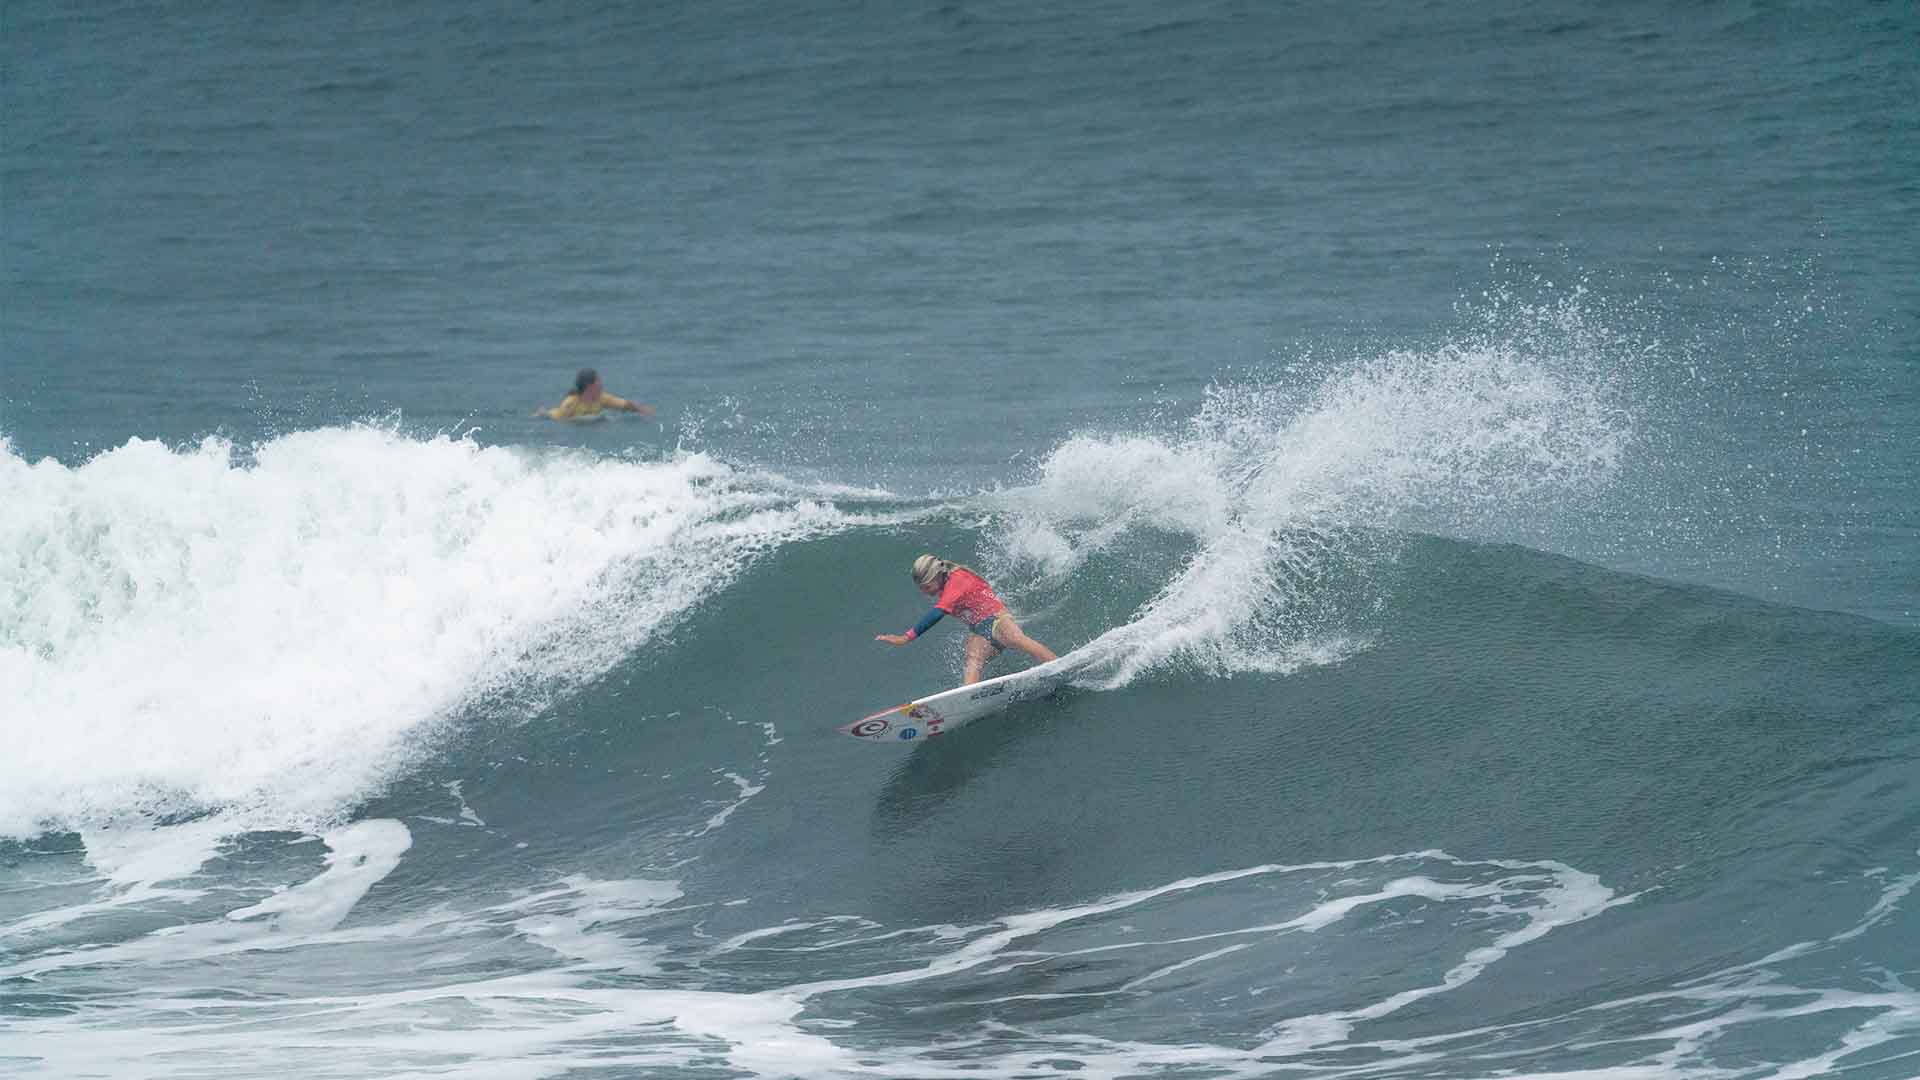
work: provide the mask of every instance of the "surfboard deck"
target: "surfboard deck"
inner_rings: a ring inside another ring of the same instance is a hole
[[[915,742],[938,737],[978,718],[999,712],[1018,702],[1041,698],[1065,685],[1085,664],[1085,660],[1070,654],[1041,665],[926,696],[838,727],[837,731],[870,743]]]

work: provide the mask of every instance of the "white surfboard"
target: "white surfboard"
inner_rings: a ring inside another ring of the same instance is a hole
[[[941,735],[975,719],[1004,710],[1015,703],[1042,697],[1065,685],[1085,664],[1085,658],[1070,654],[1041,665],[924,697],[836,728],[840,732],[871,743],[915,742]]]

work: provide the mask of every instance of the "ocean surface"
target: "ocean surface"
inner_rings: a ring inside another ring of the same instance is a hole
[[[1157,1078],[1903,1078],[1920,1076],[1920,15],[1912,2],[1340,3],[905,0],[894,4],[9,1],[0,12],[0,1075],[34,1078]],[[950,620],[907,649],[876,643],[923,613],[907,565],[926,550],[980,567],[1036,638],[1090,662],[1073,686],[922,745],[862,746],[836,726],[958,681],[965,630]],[[657,413],[568,426],[540,418],[586,365]]]

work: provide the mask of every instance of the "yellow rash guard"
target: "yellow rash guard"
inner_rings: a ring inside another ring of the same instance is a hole
[[[548,412],[549,417],[555,420],[572,420],[596,417],[605,409],[625,409],[629,404],[626,400],[611,394],[603,392],[593,401],[583,401],[578,394],[569,394],[559,405]]]

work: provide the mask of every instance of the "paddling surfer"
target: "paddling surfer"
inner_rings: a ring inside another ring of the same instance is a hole
[[[912,563],[912,578],[922,593],[934,598],[934,605],[907,634],[876,634],[876,640],[901,647],[927,631],[946,614],[955,614],[968,624],[971,635],[966,642],[964,684],[979,682],[986,663],[1006,648],[1018,648],[1041,664],[1058,658],[1053,651],[1024,632],[984,578],[971,568],[924,553]]]
[[[599,376],[593,368],[583,368],[577,373],[573,393],[567,395],[559,405],[551,409],[538,410],[535,415],[544,415],[554,420],[569,421],[599,419],[604,409],[613,409],[636,413],[644,417],[653,415],[654,409],[650,406],[633,402],[606,392]]]

